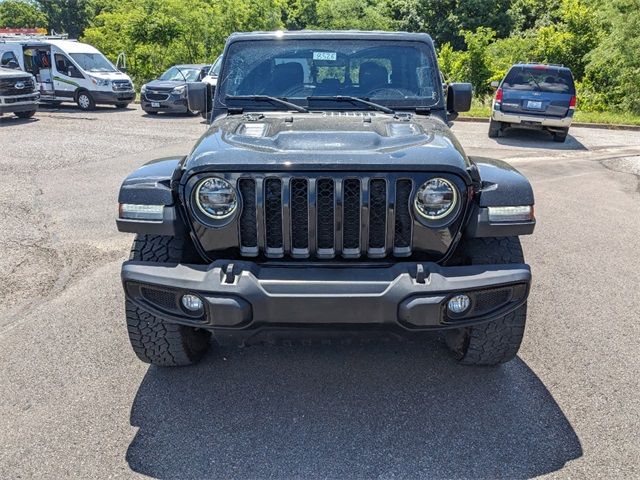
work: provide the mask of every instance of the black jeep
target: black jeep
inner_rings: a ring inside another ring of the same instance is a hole
[[[183,365],[195,362],[207,351],[212,338],[247,337],[283,328],[295,331],[389,329],[408,334],[442,329],[453,353],[464,364],[494,365],[514,358],[523,337],[531,276],[517,236],[534,232],[532,186],[519,172],[501,161],[467,157],[446,123],[470,106],[471,90],[469,84],[451,84],[444,93],[432,39],[424,33],[342,32],[284,32],[234,34],[228,39],[214,98],[205,92],[206,84],[189,84],[188,96],[191,110],[212,111],[212,125],[186,157],[160,159],[145,165],[125,179],[119,194],[120,209],[117,223],[120,231],[137,233],[129,259],[122,268],[128,330],[133,349],[141,360],[159,365]]]

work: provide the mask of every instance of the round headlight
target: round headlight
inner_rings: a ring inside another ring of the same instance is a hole
[[[220,220],[228,217],[234,213],[237,207],[238,203],[236,192],[233,186],[228,182],[220,178],[212,177],[199,182],[195,194],[195,200],[198,207],[204,214],[213,219]]]
[[[457,190],[451,182],[442,178],[433,178],[424,183],[418,190],[415,197],[415,208],[418,213],[427,219],[432,220],[442,219],[448,215],[455,209],[457,201]]]

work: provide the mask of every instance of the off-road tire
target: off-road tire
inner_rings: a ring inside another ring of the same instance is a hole
[[[524,335],[527,307],[526,303],[514,311],[495,320],[475,326],[449,330],[444,334],[447,345],[461,364],[492,366],[507,362],[515,357],[518,351]],[[524,263],[524,257],[519,239],[515,237],[487,238],[469,239],[461,246],[470,264],[505,264]]]
[[[489,138],[496,138],[502,135],[502,123],[494,120],[490,119],[488,135]]]
[[[206,352],[210,346],[211,335],[210,331],[170,323],[165,320],[146,311],[127,299],[125,302],[126,318],[129,337],[132,347],[138,358],[144,362],[160,366],[182,366],[196,363]],[[152,235],[137,235],[132,246],[130,260],[167,263],[193,261],[196,254],[188,237],[181,236],[175,237]]]
[[[15,112],[15,115],[19,118],[23,119],[27,119],[32,117],[35,115],[36,111],[37,110],[31,110],[33,111],[29,111]]]

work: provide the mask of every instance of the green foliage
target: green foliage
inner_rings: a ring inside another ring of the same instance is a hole
[[[587,107],[596,110],[601,110],[612,107],[625,111],[629,111],[640,114],[640,0],[614,0],[601,10],[599,18],[603,31],[602,39],[593,50],[586,55],[588,62],[583,83],[584,89],[582,100]]]
[[[59,33],[68,33],[70,37],[77,38],[88,25],[102,3],[108,3],[110,0],[106,2],[101,2],[101,0],[35,0],[48,19],[49,29]]]
[[[47,17],[43,11],[37,5],[30,1],[24,0],[6,0],[0,3],[0,27],[21,28],[31,28],[46,27],[48,23]]]
[[[472,83],[475,94],[481,96],[490,92],[490,80],[492,73],[490,66],[491,58],[489,54],[489,47],[495,38],[496,34],[491,28],[479,27],[474,32],[462,30],[459,34],[463,37],[466,49],[462,51],[455,51],[450,43],[445,44],[440,50],[439,57],[439,64],[446,78],[451,81],[463,81]]]
[[[362,0],[358,2],[351,0],[318,0],[316,7],[316,24],[308,26],[323,29],[349,29],[372,30],[388,30],[392,28],[391,22],[384,15],[379,5],[372,0]]]

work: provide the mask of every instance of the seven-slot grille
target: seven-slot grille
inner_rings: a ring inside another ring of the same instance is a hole
[[[242,199],[243,208],[239,221],[239,229],[241,252],[243,256],[255,256],[262,253],[271,258],[290,256],[294,258],[304,258],[313,257],[327,259],[339,256],[346,258],[356,258],[360,257],[381,258],[391,254],[402,257],[411,255],[412,217],[410,211],[410,202],[413,183],[410,179],[361,176],[326,177],[290,176],[267,176],[263,178],[250,178],[242,177],[238,179],[238,190]]]
[[[0,80],[0,95],[6,96],[15,95],[21,95],[30,93],[34,92],[35,84],[31,77],[24,77],[22,78],[16,78],[6,79]]]

